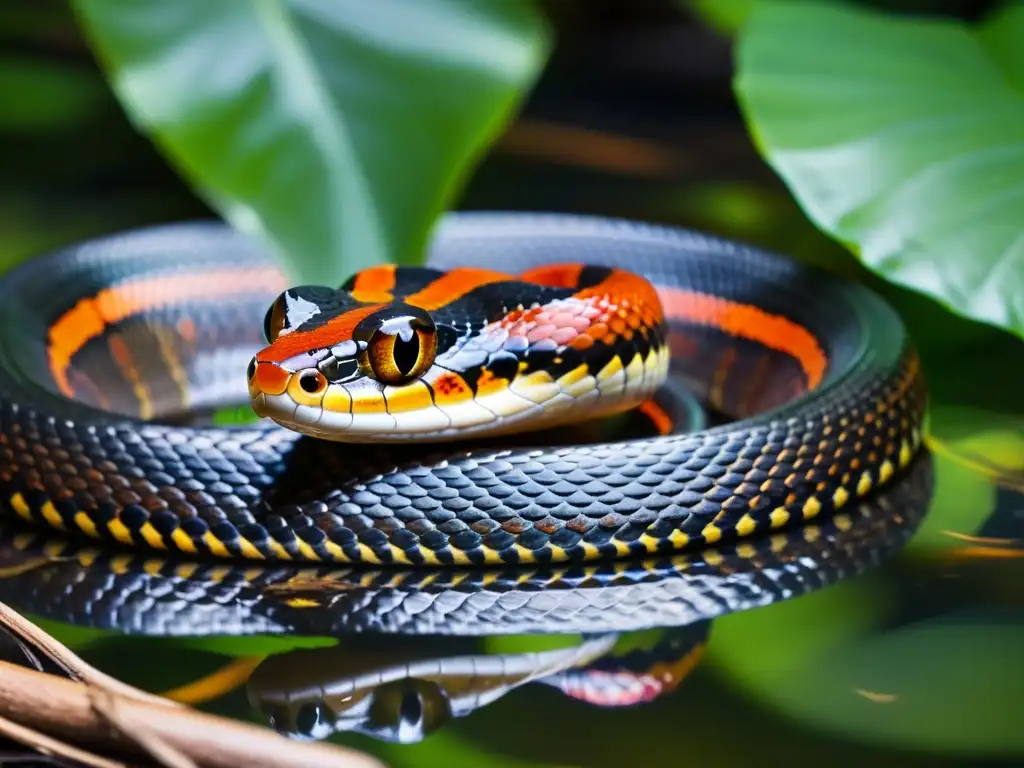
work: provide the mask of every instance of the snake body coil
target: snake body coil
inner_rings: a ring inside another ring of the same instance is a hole
[[[643,439],[579,445],[345,445],[304,437],[273,424],[230,426],[201,423],[197,415],[245,400],[245,366],[261,345],[265,310],[286,286],[280,273],[252,242],[218,225],[171,226],[95,241],[29,263],[0,279],[0,488],[6,512],[71,534],[191,556],[418,565],[558,562],[664,553],[762,533],[830,513],[885,483],[909,464],[920,444],[925,392],[918,361],[897,314],[869,291],[772,255],[713,238],[667,228],[580,217],[466,214],[449,217],[439,229],[429,263],[442,270],[461,264],[518,273],[558,261],[628,269],[653,283],[663,310],[667,342],[617,347],[599,362],[583,352],[573,361],[594,378],[611,363],[627,370],[656,370],[667,344],[673,375],[730,421],[693,434],[664,434]]]

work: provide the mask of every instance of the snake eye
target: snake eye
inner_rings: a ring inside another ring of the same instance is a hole
[[[437,330],[432,320],[425,313],[421,316],[397,316],[384,321],[370,336],[365,353],[365,364],[373,378],[390,385],[404,384],[420,376],[428,370],[433,362],[437,347]]]

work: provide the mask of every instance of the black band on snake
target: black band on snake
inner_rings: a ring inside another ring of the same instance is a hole
[[[203,558],[444,566],[568,562],[665,554],[755,536],[831,514],[902,473],[920,446],[925,393],[919,362],[898,316],[872,292],[777,256],[684,230],[562,215],[461,214],[442,221],[426,268],[374,268],[354,277],[341,288],[288,288],[278,268],[249,240],[218,225],[169,226],[98,240],[32,261],[0,278],[0,490],[6,512],[74,536]],[[663,435],[575,445],[534,429],[568,426],[631,408],[647,409]],[[711,406],[721,422],[691,434],[677,434],[657,398],[666,373]],[[254,425],[221,425],[203,416],[248,401],[266,420]]]

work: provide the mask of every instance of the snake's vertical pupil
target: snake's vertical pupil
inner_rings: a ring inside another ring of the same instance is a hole
[[[432,365],[437,348],[437,329],[429,315],[425,311],[409,306],[409,313],[394,314],[394,309],[376,316],[372,315],[362,321],[370,328],[366,336],[365,352],[358,364],[365,373],[378,381],[391,386],[400,386],[424,374]],[[363,330],[357,327],[355,336]]]
[[[402,698],[399,711],[399,716],[402,722],[413,724],[418,724],[422,722],[424,713],[424,704],[422,696],[418,691],[413,690],[405,692]]]
[[[296,714],[295,721],[295,727],[298,733],[305,736],[312,736],[316,727],[324,721],[324,716],[323,705],[319,702],[308,702],[301,705]]]
[[[420,342],[419,333],[414,332],[409,335],[408,341],[404,340],[400,336],[396,336],[393,351],[394,361],[396,368],[400,371],[403,376],[407,376],[413,371],[419,358],[420,350]]]

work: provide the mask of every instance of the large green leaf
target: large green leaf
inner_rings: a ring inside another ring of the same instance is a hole
[[[237,228],[266,237],[282,253],[297,279],[336,285],[350,272],[383,261],[418,262],[435,218],[452,202],[470,168],[502,127],[545,59],[549,36],[543,19],[530,0],[172,0],[75,0],[76,11],[124,107],[137,126],[151,136],[200,194]]]
[[[931,295],[958,313],[1024,335],[1024,53],[1024,4],[1011,4],[978,28],[951,21],[888,17],[879,13],[823,3],[759,2],[740,36],[736,88],[748,120],[764,155],[785,181],[811,219],[824,230],[858,251],[864,263],[887,279]]]

